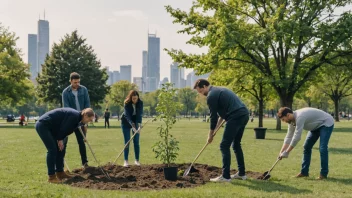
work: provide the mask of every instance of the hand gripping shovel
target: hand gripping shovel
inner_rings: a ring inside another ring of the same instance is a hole
[[[193,165],[200,155],[202,153],[209,143],[207,142],[203,147],[194,160],[189,167],[190,168],[187,168],[183,175],[183,176],[187,176],[191,170]],[[219,126],[215,131],[213,135],[213,137],[215,136],[217,132],[222,126],[225,122],[225,120],[223,120]]]
[[[152,119],[147,120],[142,126],[141,125],[137,131],[132,127],[132,129],[135,133],[134,134],[130,139],[125,145],[124,147],[117,157],[113,163],[114,164],[116,163],[118,159],[127,147],[129,144],[133,139],[136,134],[140,132],[139,131]]]
[[[263,175],[258,178],[262,180],[267,180],[271,177],[270,173],[278,162],[280,161],[279,157],[276,162],[274,164],[270,169],[269,171],[264,172],[264,174]]]
[[[82,127],[78,127],[79,130],[87,144],[95,160],[98,165],[98,166],[102,172],[107,178],[111,180],[110,176],[106,173],[100,165],[100,164],[95,155],[90,145],[83,132],[81,128]]]

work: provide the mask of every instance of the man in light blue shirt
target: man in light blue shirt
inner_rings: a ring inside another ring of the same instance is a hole
[[[87,88],[82,85],[80,85],[80,76],[78,73],[74,72],[70,74],[70,81],[71,85],[64,89],[62,96],[63,107],[67,107],[75,109],[78,111],[81,111],[86,108],[90,108],[90,101],[88,92]],[[83,137],[79,131],[75,131],[76,138],[79,145],[79,149],[81,157],[83,167],[89,166],[88,165],[87,155],[86,152],[86,148]],[[64,141],[65,146],[64,153],[65,155],[68,140],[67,136]],[[85,126],[83,131],[86,133],[87,130]]]

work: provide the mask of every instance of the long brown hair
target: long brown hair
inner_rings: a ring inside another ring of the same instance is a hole
[[[130,103],[131,101],[132,103],[132,97],[134,96],[138,96],[138,102],[140,100],[139,93],[135,90],[131,90],[127,96],[124,102],[126,104]]]

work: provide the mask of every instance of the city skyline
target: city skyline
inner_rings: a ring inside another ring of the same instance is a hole
[[[148,50],[148,33],[156,33],[160,40],[160,80],[167,76],[170,80],[170,65],[173,61],[163,49],[181,49],[188,53],[202,53],[207,51],[199,48],[185,43],[191,37],[176,32],[181,29],[179,25],[172,23],[173,19],[165,10],[164,5],[170,5],[173,7],[188,10],[191,6],[193,2],[186,0],[173,1],[171,0],[154,0],[152,3],[144,1],[127,2],[120,0],[106,0],[102,2],[88,1],[75,1],[73,2],[65,0],[59,2],[53,1],[36,0],[31,2],[16,0],[2,2],[0,9],[0,17],[3,26],[8,27],[10,31],[15,32],[19,38],[17,45],[23,52],[22,57],[27,63],[28,51],[28,34],[37,32],[37,27],[38,15],[45,10],[46,14],[45,19],[50,22],[50,50],[54,42],[58,43],[65,34],[69,34],[75,30],[86,39],[87,44],[91,45],[101,62],[102,67],[109,66],[112,71],[119,70],[120,65],[132,65],[132,77],[142,77],[142,72],[143,60],[140,52]],[[191,70],[186,70],[187,74]]]

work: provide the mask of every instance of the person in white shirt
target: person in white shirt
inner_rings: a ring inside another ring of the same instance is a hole
[[[302,165],[301,171],[296,177],[309,177],[309,168],[311,160],[312,148],[320,137],[320,144],[319,148],[321,161],[321,168],[320,175],[317,179],[326,179],[329,171],[328,164],[328,145],[334,126],[334,121],[333,117],[329,114],[321,110],[314,108],[304,108],[293,111],[287,107],[283,107],[278,110],[277,116],[284,122],[288,123],[288,131],[286,136],[278,158],[280,159],[287,158],[289,154],[296,145],[300,141],[303,129],[308,131],[304,146]]]

